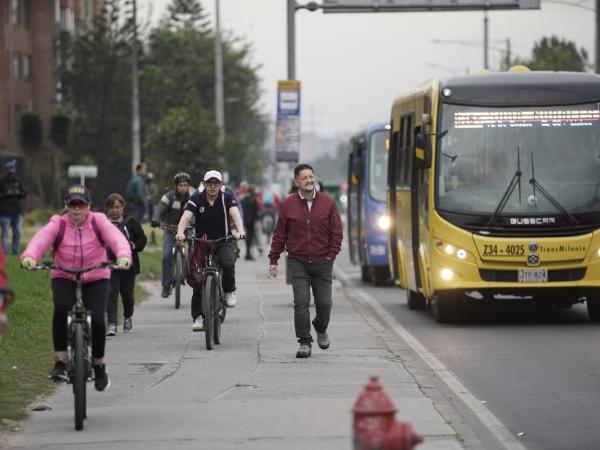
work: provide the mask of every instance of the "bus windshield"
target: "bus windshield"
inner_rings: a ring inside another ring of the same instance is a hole
[[[502,214],[554,214],[600,211],[600,103],[543,107],[481,107],[443,104],[437,150],[437,206],[441,209],[456,212],[491,215],[500,208]],[[515,186],[511,191],[511,180]],[[507,203],[500,207],[504,199]]]
[[[371,136],[369,152],[369,195],[377,201],[386,202],[387,169],[388,153],[385,144],[389,134],[388,130],[382,130],[374,132]]]

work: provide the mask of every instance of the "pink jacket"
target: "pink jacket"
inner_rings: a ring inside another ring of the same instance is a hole
[[[60,220],[64,221],[66,225],[63,238],[53,258],[55,264],[67,268],[82,268],[96,265],[107,260],[107,252],[100,242],[92,225],[92,216],[94,218],[97,228],[105,243],[113,251],[117,259],[123,257],[131,258],[131,248],[124,235],[107,218],[103,213],[96,213],[90,211],[81,227],[77,227],[70,221],[67,214],[52,216],[49,222],[34,235],[28,244],[24,252],[20,257],[20,261],[29,256],[38,262],[46,252],[51,249],[60,230]],[[83,274],[82,278],[83,284],[102,279],[110,279],[110,269],[96,269]],[[63,278],[75,280],[75,275],[52,269],[51,278]]]

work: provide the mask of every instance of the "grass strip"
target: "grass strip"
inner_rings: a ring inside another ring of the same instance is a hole
[[[47,379],[47,375],[52,366],[53,358],[51,323],[53,310],[49,272],[32,272],[20,269],[18,258],[14,256],[7,256],[6,268],[11,286],[16,294],[16,300],[8,308],[9,327],[7,332],[0,340],[0,430],[18,430],[18,425],[14,422],[23,419],[27,416],[26,406],[40,395],[47,394],[54,389],[54,383]],[[151,245],[140,254],[141,272],[136,280],[160,280],[162,252],[160,248]],[[141,302],[150,295],[136,282],[136,303]],[[118,308],[122,316],[122,307]]]

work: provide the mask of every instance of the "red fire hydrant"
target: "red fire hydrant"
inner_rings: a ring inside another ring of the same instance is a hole
[[[353,412],[354,444],[354,450],[409,450],[422,441],[422,437],[414,433],[410,424],[403,422],[396,422],[394,418],[396,410],[389,397],[384,391],[377,377],[373,376],[359,396],[354,406]]]

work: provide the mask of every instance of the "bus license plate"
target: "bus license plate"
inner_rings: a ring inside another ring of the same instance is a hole
[[[526,283],[547,282],[548,280],[547,269],[519,269],[518,274],[518,281],[522,283]]]

